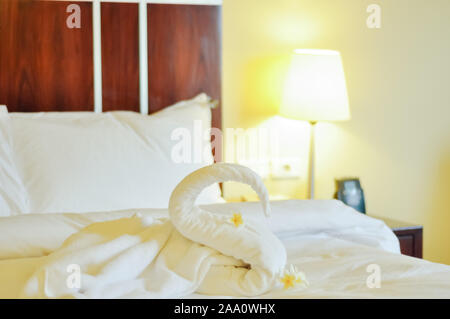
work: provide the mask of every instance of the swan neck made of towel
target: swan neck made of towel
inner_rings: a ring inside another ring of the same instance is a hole
[[[217,163],[200,169],[192,173],[183,179],[176,187],[171,196],[169,203],[169,211],[172,220],[176,220],[181,217],[179,213],[189,213],[195,205],[195,201],[203,190],[207,187],[215,183],[221,183],[231,181],[247,184],[256,192],[260,200],[265,216],[269,218],[270,214],[269,196],[266,188],[260,176],[250,169],[241,165],[226,163]],[[171,209],[181,205],[183,206],[183,210]]]
[[[195,201],[204,188],[214,183],[233,181],[249,184],[259,196],[265,216],[269,216],[270,212],[268,193],[260,177],[250,169],[240,165],[234,164],[221,163],[202,168],[194,172],[181,181],[172,193],[169,204],[169,213],[172,224],[186,238],[214,249],[226,256],[234,257],[236,261],[241,260],[251,266],[238,276],[242,278],[232,285],[234,290],[238,295],[253,296],[263,293],[274,284],[279,275],[283,271],[286,261],[286,252],[282,243],[269,229],[266,224],[253,219],[249,219],[246,214],[241,214],[241,226],[229,221],[231,217],[240,212],[230,210],[229,214],[218,214],[213,207],[200,207],[195,205]],[[230,270],[236,273],[240,270]]]

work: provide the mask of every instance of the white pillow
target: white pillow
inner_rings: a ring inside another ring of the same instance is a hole
[[[16,167],[12,147],[12,143],[10,123],[8,112],[6,107],[0,105],[0,216],[7,216],[16,215],[28,212],[28,204],[26,191]]]
[[[203,159],[197,163],[175,163],[171,157],[173,147],[180,142],[171,139],[174,130],[182,128],[193,136],[194,127],[200,123],[205,131],[211,127],[211,113],[209,99],[204,93],[191,100],[182,102],[149,116],[131,112],[92,113],[88,112],[44,113],[27,114],[23,113],[11,113],[11,118],[15,151],[19,169],[30,198],[30,213],[52,213],[73,212],[77,213],[142,208],[166,208],[173,188],[187,175],[197,169],[213,163],[210,140],[204,133],[204,143],[206,150]],[[203,193],[198,203],[206,204],[221,202],[220,191],[217,183]]]

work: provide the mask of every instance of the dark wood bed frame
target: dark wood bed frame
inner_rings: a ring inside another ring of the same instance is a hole
[[[92,3],[71,1],[0,0],[0,104],[5,104],[10,112],[71,111],[94,111],[94,87]],[[221,100],[221,5],[185,5],[148,3],[147,7],[148,59],[148,113],[153,113],[180,100],[191,98],[201,92],[205,92],[215,100]],[[139,35],[138,22],[139,8],[137,3],[101,3],[102,99],[103,111],[123,110],[140,111],[139,78]],[[66,25],[67,14],[66,9],[73,2],[81,7],[81,28],[69,29]],[[221,106],[213,110],[213,127],[221,128]]]

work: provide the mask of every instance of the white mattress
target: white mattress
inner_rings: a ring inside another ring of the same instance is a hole
[[[381,222],[360,214],[350,213],[346,207],[334,201],[285,201],[287,202],[272,202],[273,216],[269,222],[270,227],[282,241],[286,248],[288,256],[288,263],[294,264],[306,274],[310,285],[307,289],[299,291],[284,290],[265,294],[261,298],[450,298],[450,266],[433,263],[423,260],[400,255],[398,242],[394,234]],[[11,298],[19,294],[25,282],[45,255],[57,248],[66,238],[86,225],[100,220],[113,219],[134,215],[135,211],[125,211],[112,213],[73,215],[68,214],[8,217],[0,219],[0,298]],[[213,205],[218,212],[225,207],[239,207],[250,216],[258,218],[258,203],[239,203],[236,204]],[[369,288],[366,281],[372,273],[366,271],[369,265],[379,265],[381,277],[380,288]],[[140,210],[144,214],[161,216],[166,213],[162,210]],[[214,298],[227,296],[207,296],[195,294],[186,297],[191,298]]]

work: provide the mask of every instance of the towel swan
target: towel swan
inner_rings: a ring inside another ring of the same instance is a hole
[[[250,185],[257,194],[261,202],[265,217],[270,217],[270,209],[268,193],[260,176],[250,169],[241,165],[225,163],[218,163],[200,169],[192,173],[182,180],[174,190],[169,201],[169,215],[174,226],[183,236],[193,241],[213,248],[227,256],[231,256],[248,264],[249,268],[241,267],[227,266],[219,268],[212,268],[204,280],[209,289],[205,289],[204,293],[217,293],[231,295],[256,296],[265,292],[274,285],[285,267],[286,261],[286,252],[284,246],[272,233],[264,223],[254,224],[250,222],[245,222],[245,215],[243,226],[237,227],[228,221],[232,216],[220,215],[195,205],[195,201],[203,189],[215,183],[230,181],[240,182]],[[217,278],[229,278],[222,283],[217,283]],[[218,287],[212,290],[211,287]]]
[[[260,295],[280,285],[280,276],[284,269],[286,261],[286,251],[279,239],[275,237],[262,220],[251,219],[244,211],[242,223],[237,224],[230,221],[233,212],[227,204],[199,207],[194,205],[196,198],[204,188],[211,184],[230,180],[249,184],[258,193],[266,216],[270,213],[267,192],[259,176],[249,169],[242,166],[230,164],[216,164],[201,169],[187,176],[174,190],[169,203],[169,218],[137,214],[132,217],[91,224],[66,239],[62,246],[50,254],[39,259],[34,272],[26,281],[21,298],[58,298],[62,297],[83,298],[178,298],[197,293],[212,295],[247,297]],[[79,270],[78,285],[68,285],[77,274],[70,273],[74,268]]]

